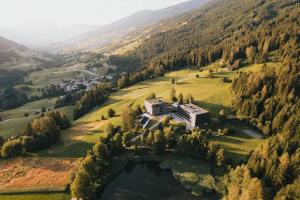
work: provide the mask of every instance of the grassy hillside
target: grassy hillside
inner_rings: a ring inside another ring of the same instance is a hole
[[[174,86],[178,95],[180,92],[185,96],[190,92],[196,101],[195,103],[204,108],[209,109],[212,115],[216,115],[220,108],[229,106],[231,101],[230,88],[230,84],[224,83],[218,78],[225,77],[233,77],[236,72],[219,70],[213,72],[214,78],[196,78],[196,74],[200,77],[208,75],[208,69],[214,70],[218,69],[218,63],[216,62],[206,67],[204,71],[190,70],[191,69],[177,71],[166,74],[164,77],[153,80],[147,80],[134,85],[112,94],[108,100],[101,107],[95,109],[85,116],[78,120],[78,122],[92,122],[100,120],[101,116],[102,115],[106,116],[108,109],[112,108],[116,110],[117,114],[121,114],[122,110],[128,106],[142,105],[143,106],[145,98],[154,92],[156,96],[163,97],[168,100],[169,96],[170,88],[173,87],[171,83],[171,79],[174,78],[178,81]],[[257,71],[261,68],[262,64],[253,64],[240,69],[240,71]],[[280,63],[268,63],[267,66],[280,66]]]
[[[26,104],[23,106],[19,107],[15,109],[9,110],[2,112],[0,112],[0,115],[4,121],[0,122],[0,134],[3,138],[7,138],[19,133],[25,128],[27,124],[37,117],[40,116],[35,114],[36,111],[40,112],[42,107],[49,108],[53,109],[56,98],[50,99],[52,100],[45,99]],[[68,107],[59,108],[58,110],[62,111],[67,114],[67,115],[71,120],[73,117],[72,106],[68,106]],[[29,115],[28,117],[24,117],[24,113],[28,113]]]
[[[124,109],[128,106],[144,105],[144,99],[153,92],[158,96],[168,99],[171,86],[171,79],[174,78],[178,80],[175,86],[178,95],[181,91],[184,96],[191,92],[196,104],[209,110],[212,117],[215,117],[221,108],[228,108],[231,102],[230,85],[221,81],[221,77],[227,76],[231,78],[235,76],[235,72],[229,71],[222,71],[219,69],[217,73],[215,69],[218,68],[218,63],[215,63],[206,67],[206,70],[200,72],[196,70],[182,70],[169,73],[164,77],[152,80],[144,81],[124,89],[112,94],[108,100],[100,107],[95,109],[75,122],[75,127],[87,127],[91,124],[94,124],[92,128],[85,129],[84,135],[78,136],[78,130],[74,129],[70,130],[68,138],[72,135],[75,137],[75,140],[68,140],[67,151],[72,154],[73,151],[79,149],[80,152],[84,152],[89,147],[98,140],[98,138],[102,135],[104,130],[109,123],[119,125],[121,125],[121,119],[120,115]],[[249,151],[253,150],[262,140],[251,138],[243,132],[249,127],[234,127],[237,131],[235,134],[230,136],[216,137],[212,140],[224,146],[228,155],[236,161],[238,161],[248,155]],[[111,107],[117,112],[117,117],[106,120],[100,120],[102,115],[107,116],[107,112]],[[263,66],[260,64],[254,64],[242,68],[241,71],[257,71]],[[200,77],[206,76],[208,73],[208,69],[214,69],[213,78],[196,78],[196,74]],[[65,154],[64,146],[54,148],[54,152],[60,154]],[[280,63],[268,63],[268,66],[280,66]]]

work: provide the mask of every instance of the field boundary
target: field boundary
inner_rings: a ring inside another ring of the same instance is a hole
[[[69,187],[69,185],[65,185],[67,186],[43,186],[25,187],[20,187],[2,188],[0,190],[0,194],[15,194],[38,193],[49,193],[54,192],[52,193],[61,192],[66,192]]]

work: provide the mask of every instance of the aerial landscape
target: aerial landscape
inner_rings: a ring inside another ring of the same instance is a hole
[[[217,200],[300,200],[300,0],[104,0],[76,1],[60,0],[5,0],[1,2],[0,23],[0,200]]]

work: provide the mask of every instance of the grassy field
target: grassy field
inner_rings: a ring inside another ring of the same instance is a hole
[[[37,193],[35,194],[21,194],[5,195],[1,195],[0,193],[0,200],[70,200],[70,195],[66,193]]]
[[[82,143],[85,140],[93,143],[97,141],[105,128],[109,123],[121,125],[121,112],[128,106],[134,106],[139,105],[143,106],[145,98],[154,92],[159,97],[164,97],[165,99],[169,99],[170,88],[174,86],[171,84],[171,79],[175,77],[176,81],[175,87],[177,95],[181,92],[185,97],[189,92],[194,98],[196,104],[209,110],[211,114],[211,117],[216,117],[220,109],[223,108],[227,109],[230,105],[231,99],[230,84],[221,82],[221,78],[225,76],[231,78],[235,76],[237,72],[227,71],[223,71],[219,69],[213,71],[214,78],[207,78],[208,70],[201,71],[201,72],[194,70],[184,70],[168,73],[164,77],[153,80],[144,81],[124,89],[112,94],[106,102],[98,108],[96,108],[92,111],[77,121],[78,124],[91,123],[99,123],[99,126],[87,135],[82,138]],[[213,137],[212,140],[222,145],[225,150],[225,153],[235,161],[238,161],[245,158],[251,150],[253,150],[262,140],[249,137],[243,131],[249,127],[233,127],[237,132],[233,135],[229,136]],[[117,113],[117,117],[104,121],[100,121],[101,115],[106,116],[109,108],[113,108]],[[246,66],[240,69],[240,71],[251,71],[256,72],[260,70],[263,64],[255,64]],[[268,63],[268,66],[281,66],[277,63]],[[207,69],[214,68],[214,64],[207,67]],[[196,75],[198,75],[206,78],[196,78]]]
[[[143,105],[145,98],[154,92],[158,97],[163,97],[168,100],[169,96],[170,90],[173,86],[171,83],[171,79],[173,78],[177,79],[177,83],[174,86],[178,95],[181,91],[185,97],[189,93],[191,93],[196,101],[197,104],[205,108],[210,109],[213,114],[217,113],[216,112],[216,108],[224,106],[229,106],[230,102],[230,95],[229,84],[220,83],[220,79],[216,78],[196,78],[195,75],[199,73],[192,70],[184,70],[181,71],[169,73],[164,77],[153,80],[144,81],[128,88],[123,89],[117,92],[112,94],[110,98],[99,108],[94,109],[94,110],[85,116],[80,119],[79,118],[79,122],[92,122],[96,121],[100,119],[101,115],[106,115],[109,108],[112,108],[116,110],[117,114],[121,114],[122,110],[129,106]]]
[[[27,124],[31,122],[34,119],[40,115],[38,115],[33,114],[37,111],[40,111],[43,106],[46,108],[52,108],[54,104],[54,99],[50,100],[42,100],[30,103],[23,106],[15,109],[2,112],[0,114],[4,120],[5,121],[0,122],[0,135],[4,138],[8,138],[23,131]],[[68,107],[63,107],[56,110],[58,110],[64,112],[71,120],[73,117],[73,111],[72,106],[66,106]],[[28,117],[24,117],[25,112],[29,114],[29,116]],[[47,114],[48,112],[44,113]]]
[[[5,160],[0,161],[0,193],[15,193],[38,192],[45,191],[49,192],[54,191],[60,191],[62,192],[66,190],[66,187],[69,183],[70,177],[76,168],[78,159],[47,158],[35,157],[26,157],[24,158],[20,158]]]
[[[30,115],[34,115],[36,111],[41,112],[41,108],[43,107],[47,109],[48,108],[53,108],[56,100],[57,100],[57,98],[53,98],[51,99],[44,99],[26,104],[20,107],[14,109],[8,110],[4,112],[0,112],[0,116],[2,117],[2,120],[5,120],[13,118],[19,118],[24,117],[24,113],[28,113]]]

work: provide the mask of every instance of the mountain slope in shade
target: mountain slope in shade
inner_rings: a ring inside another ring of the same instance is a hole
[[[50,67],[54,65],[60,61],[58,56],[46,53],[33,50],[28,48],[13,41],[7,39],[1,36],[0,37],[0,70],[21,70],[25,71],[32,70],[42,67]]]
[[[0,64],[14,60],[18,59],[21,56],[17,53],[19,52],[26,51],[27,49],[27,48],[12,41],[0,36]]]
[[[114,41],[116,41],[124,37],[133,31],[140,30],[148,26],[150,26],[161,21],[169,18],[189,11],[197,8],[211,0],[193,0],[191,1],[185,2],[177,5],[158,10],[146,10],[138,12],[132,15],[105,26],[100,27],[91,31],[74,38],[71,40],[66,42],[64,45],[69,48],[78,49],[96,48],[111,44]]]

